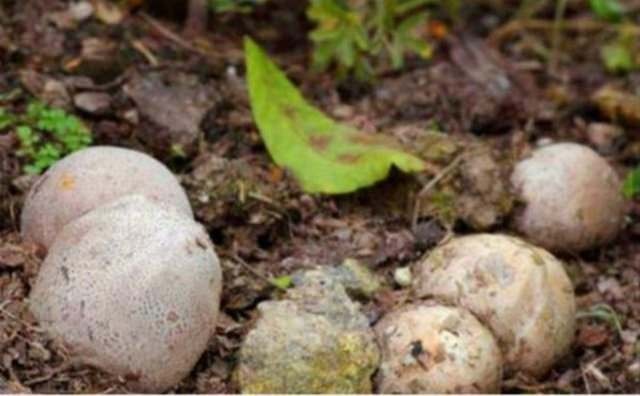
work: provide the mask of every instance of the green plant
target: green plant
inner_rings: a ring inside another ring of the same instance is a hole
[[[606,70],[612,73],[627,73],[639,67],[638,61],[634,56],[637,52],[637,44],[634,32],[634,25],[625,22],[626,8],[617,0],[589,0],[591,11],[599,18],[603,20],[616,25],[617,37],[601,48],[601,58]]]
[[[24,168],[27,173],[36,174],[40,173],[65,155],[85,147],[91,143],[91,134],[85,125],[77,118],[61,109],[50,108],[39,102],[35,101],[28,105],[25,113],[17,115],[8,113],[6,109],[0,108],[0,131],[13,126],[21,146],[16,154],[27,159],[28,163]]]
[[[217,13],[247,13],[252,11],[255,6],[263,4],[268,0],[209,0],[209,8],[213,11]]]
[[[313,65],[318,70],[324,70],[332,65],[336,66],[339,79],[353,73],[359,80],[369,80],[373,75],[373,62],[385,62],[395,69],[402,68],[406,54],[412,53],[424,58],[429,58],[432,53],[432,46],[420,35],[419,28],[425,26],[429,15],[426,5],[440,3],[436,0],[376,0],[372,1],[352,0],[311,0],[306,14],[317,25],[309,35],[314,44]]]
[[[600,18],[607,21],[612,22],[619,22],[623,17],[625,13],[625,9],[618,0],[589,0],[590,7],[593,12]]]
[[[405,172],[422,171],[425,166],[423,161],[403,151],[391,140],[383,136],[362,133],[347,125],[339,124],[308,103],[284,74],[252,40],[245,39],[245,50],[248,87],[252,113],[269,153],[277,164],[290,170],[306,192],[334,194],[347,193],[372,184],[386,177],[393,165]]]
[[[627,199],[632,199],[640,193],[640,167],[638,167],[628,173],[625,179],[623,186],[623,193]]]

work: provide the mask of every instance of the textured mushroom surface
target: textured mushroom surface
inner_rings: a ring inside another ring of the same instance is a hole
[[[486,325],[496,338],[505,356],[505,370],[519,370],[534,376],[544,375],[562,355],[568,352],[573,339],[575,328],[575,299],[572,285],[560,261],[546,251],[516,238],[503,235],[480,234],[455,238],[432,251],[425,260],[418,264],[414,284],[416,293],[422,297],[434,297],[445,301],[449,304],[467,309]]]
[[[614,239],[623,225],[625,214],[625,204],[621,190],[621,182],[614,170],[599,154],[585,146],[572,143],[558,143],[537,149],[530,157],[517,164],[511,177],[511,181],[515,191],[524,205],[522,211],[516,215],[514,223],[517,230],[533,243],[553,251],[578,251],[596,247]]]
[[[424,303],[420,305],[408,306],[387,314],[375,327],[376,335],[381,348],[382,360],[376,378],[377,391],[381,393],[428,394],[463,393],[499,393],[502,373],[502,359],[501,352],[492,334],[471,314],[463,309]]]
[[[285,300],[259,303],[260,316],[254,327],[248,334],[240,350],[235,377],[242,393],[273,393],[277,394],[306,393],[372,393],[372,376],[379,362],[379,351],[375,341],[375,337],[366,317],[361,313],[359,304],[351,301],[340,281],[319,270],[313,270],[296,277],[296,286],[288,291]]]
[[[66,345],[73,358],[130,380],[134,390],[160,392],[176,384],[189,372],[205,349],[214,329],[218,313],[221,288],[221,272],[216,254],[203,227],[170,206],[157,204],[140,195],[126,197],[92,211],[65,226],[52,246],[40,270],[30,297],[30,308],[43,328]]]
[[[21,219],[21,229],[23,237],[27,240],[41,244],[48,248],[65,225],[91,210],[127,195],[140,194],[152,200],[174,206],[185,215],[192,216],[190,204],[186,195],[175,176],[160,162],[148,155],[138,151],[116,147],[96,146],[73,153],[55,164],[34,184],[26,198]]]

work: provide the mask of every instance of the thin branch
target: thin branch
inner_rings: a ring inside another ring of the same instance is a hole
[[[509,22],[492,32],[488,39],[489,43],[495,46],[499,46],[503,41],[523,30],[533,30],[552,31],[555,25],[554,21],[537,19],[517,19]],[[571,31],[580,33],[584,33],[604,31],[615,33],[618,28],[614,25],[588,18],[580,18],[576,19],[565,20],[562,25],[564,31]],[[628,28],[631,35],[640,36],[640,26],[631,26]]]

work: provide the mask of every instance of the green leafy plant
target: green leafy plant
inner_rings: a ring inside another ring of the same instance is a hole
[[[429,14],[424,6],[438,2],[433,0],[379,0],[369,1],[347,0],[311,0],[307,12],[308,16],[317,26],[309,35],[314,44],[313,63],[316,70],[324,70],[335,64],[338,73],[338,77],[342,78],[351,73],[361,80],[369,80],[373,75],[372,61],[386,61],[395,69],[402,68],[406,54],[412,53],[424,58],[429,58],[433,51],[429,43],[422,38],[418,30],[426,24]]]
[[[248,13],[252,11],[255,6],[263,4],[268,0],[209,0],[209,8],[213,11],[217,13]]]
[[[631,199],[637,196],[640,191],[640,166],[628,173],[623,184],[623,193],[627,199]]]
[[[625,13],[625,9],[622,5],[618,0],[589,0],[589,4],[592,11],[600,18],[607,21],[612,22],[619,22],[623,17]]]
[[[250,103],[254,119],[269,152],[276,164],[290,170],[306,192],[336,194],[347,193],[372,184],[386,177],[391,167],[395,166],[404,172],[422,171],[425,165],[423,161],[403,151],[391,140],[381,136],[362,133],[349,126],[337,123],[309,104],[285,75],[252,40],[247,38],[245,42],[245,52]]]
[[[610,305],[602,303],[603,304],[596,304],[592,306],[587,310],[581,310],[576,313],[576,319],[593,319],[605,322],[606,323],[613,328],[620,334],[623,332],[622,325],[619,315],[616,312]]]
[[[77,118],[60,109],[50,108],[39,102],[33,102],[28,105],[25,113],[20,115],[9,114],[5,109],[0,109],[0,131],[15,126],[15,131],[20,143],[20,147],[17,154],[27,159],[28,163],[24,169],[27,173],[36,174],[40,173],[65,155],[85,147],[91,143],[91,134],[85,125]]]
[[[630,24],[624,22],[626,11],[622,4],[617,0],[589,0],[591,10],[598,18],[616,25],[617,37],[601,48],[601,59],[607,71],[611,73],[627,73],[639,67],[638,61],[634,56],[637,52],[637,45],[633,27],[629,28]]]

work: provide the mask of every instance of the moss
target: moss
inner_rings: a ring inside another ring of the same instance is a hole
[[[312,351],[308,359],[289,359],[286,363],[283,372],[279,373],[268,369],[250,376],[243,375],[242,392],[255,394],[266,393],[309,393],[313,394],[336,393],[340,394],[353,393],[372,393],[371,377],[376,369],[379,358],[378,350],[365,340],[361,335],[352,332],[336,337],[334,345],[323,351]],[[237,371],[234,375],[238,381],[240,377]],[[275,362],[274,369],[280,365]],[[281,359],[287,359],[286,355]]]

